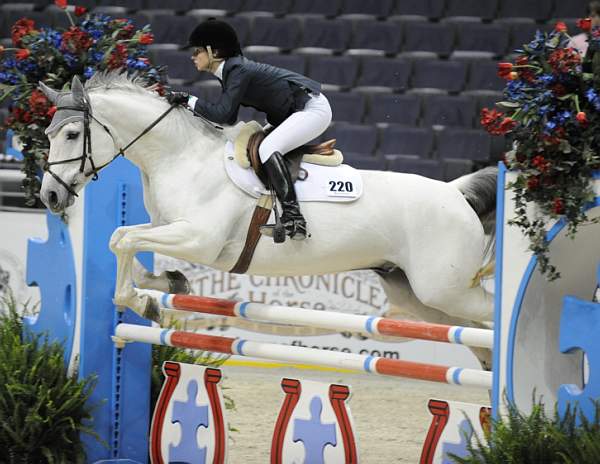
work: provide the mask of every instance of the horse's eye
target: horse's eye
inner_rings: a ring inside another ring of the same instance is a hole
[[[67,140],[74,140],[79,136],[79,132],[68,132],[66,138],[67,136]]]

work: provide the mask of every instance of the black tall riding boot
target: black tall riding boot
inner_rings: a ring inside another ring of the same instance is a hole
[[[294,240],[302,240],[306,238],[307,233],[306,222],[300,210],[291,176],[282,154],[275,151],[263,165],[269,179],[271,186],[280,202],[282,209],[282,215],[281,219],[287,235]],[[273,235],[268,231],[271,227],[271,233],[274,226],[267,226],[261,231],[268,235]]]

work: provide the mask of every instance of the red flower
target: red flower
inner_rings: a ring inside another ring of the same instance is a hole
[[[582,111],[581,111],[577,113],[576,117],[577,121],[581,124],[587,124],[588,120],[587,119],[586,113]]]
[[[146,34],[142,34],[139,40],[139,43],[142,44],[146,45],[151,44],[154,42],[154,37],[152,33],[144,33]]]
[[[71,26],[63,35],[60,47],[62,51],[67,51],[71,53],[79,53],[88,49],[92,45],[93,41],[92,37],[88,34],[77,27]]]
[[[41,114],[46,114],[50,106],[50,102],[42,91],[36,89],[32,91],[32,92],[28,100],[29,105],[31,109],[34,113]]]
[[[20,49],[16,51],[15,56],[17,60],[23,60],[30,56],[30,50],[28,49]]]
[[[527,188],[531,190],[532,190],[538,187],[540,182],[539,183],[539,178],[536,176],[531,176],[527,181]]]
[[[62,9],[66,9],[67,7],[67,0],[55,0],[54,2],[56,6]]]
[[[116,69],[122,67],[127,57],[127,51],[126,46],[120,43],[116,45],[111,54],[107,64],[108,69]]]
[[[558,21],[555,25],[554,30],[558,32],[567,32],[567,28],[566,24],[562,21]]]
[[[14,107],[12,110],[12,117],[13,115],[15,121],[25,123],[30,123],[32,120],[32,116],[31,112],[24,110],[23,109],[18,107]]]
[[[562,199],[557,197],[553,201],[552,209],[555,214],[562,214],[564,211],[564,203]]]
[[[576,23],[577,27],[584,31],[590,31],[592,26],[592,22],[591,18],[584,18],[582,19],[578,19]]]
[[[505,79],[509,79],[510,78],[510,74],[513,68],[513,67],[512,63],[502,62],[503,63],[498,63],[498,70],[497,75],[501,78]]]
[[[56,112],[57,111],[57,107],[54,105],[48,109],[47,113],[46,113],[48,117],[52,118]]]
[[[83,14],[87,13],[87,8],[80,6],[76,6],[74,12],[75,15],[79,17],[85,15]]]
[[[558,49],[551,53],[548,59],[548,62],[553,69],[558,72],[563,73],[567,73],[573,70],[575,66],[581,63],[581,57],[579,53],[571,47],[566,49]]]
[[[548,171],[550,164],[542,155],[536,155],[532,160],[531,164],[535,167],[542,173],[544,173]]]
[[[21,41],[22,37],[26,35],[30,32],[34,30],[35,24],[33,20],[26,18],[21,18],[12,26],[11,31],[11,36],[13,44],[18,47],[21,46]]]
[[[509,117],[505,117],[504,113],[494,109],[482,108],[480,122],[488,132],[494,135],[502,135],[513,129],[517,123]]]
[[[119,32],[118,34],[118,38],[121,39],[130,39],[134,34],[135,30],[135,26],[132,24],[128,24],[124,26],[123,26]]]
[[[484,127],[489,125],[495,121],[504,114],[493,108],[491,109],[487,108],[483,108],[481,111],[481,117],[480,122]]]
[[[515,127],[517,123],[513,119],[509,117],[505,117],[498,128],[498,132],[500,136],[501,135],[505,134],[511,130]]]

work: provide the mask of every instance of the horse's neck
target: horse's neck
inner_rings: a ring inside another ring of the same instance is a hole
[[[214,178],[219,178],[215,171],[222,162],[221,157],[226,138],[208,126],[202,126],[179,114],[175,114],[186,110],[177,107],[168,115],[126,150],[125,157],[135,164],[149,178],[158,175],[163,175],[176,169],[185,169],[189,163],[193,163],[199,170],[213,174]],[[117,90],[98,95],[91,100],[94,107],[99,103],[98,113],[103,123],[108,123],[120,148],[124,147],[136,138],[167,110],[168,106],[149,95],[137,94]]]

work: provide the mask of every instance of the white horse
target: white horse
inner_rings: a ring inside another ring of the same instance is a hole
[[[260,240],[247,274],[283,276],[333,273],[357,269],[378,269],[390,302],[408,309],[421,319],[439,323],[463,323],[492,320],[493,298],[474,279],[483,265],[489,240],[479,217],[495,209],[495,170],[487,168],[451,183],[446,183],[411,174],[363,170],[364,196],[352,203],[303,203],[302,207],[312,236],[304,241],[288,241],[278,245],[265,236]],[[125,156],[141,170],[145,205],[152,223],[117,228],[111,238],[110,247],[117,257],[117,275],[114,302],[144,315],[154,303],[148,295],[137,292],[135,287],[165,287],[162,278],[141,279],[134,256],[139,252],[149,251],[226,271],[232,268],[242,251],[255,200],[238,188],[229,180],[224,167],[225,134],[181,108],[176,108],[125,152]],[[84,87],[74,78],[71,95],[41,87],[55,104],[64,98],[80,109],[89,104],[92,116],[88,124],[92,150],[83,158],[85,127],[80,110],[59,109],[52,124],[57,129],[50,133],[49,172],[44,175],[40,198],[53,213],[60,213],[74,202],[73,194],[82,189],[90,179],[89,174],[109,163],[120,148],[132,141],[169,108],[168,103],[151,89],[120,74],[96,74]]]

